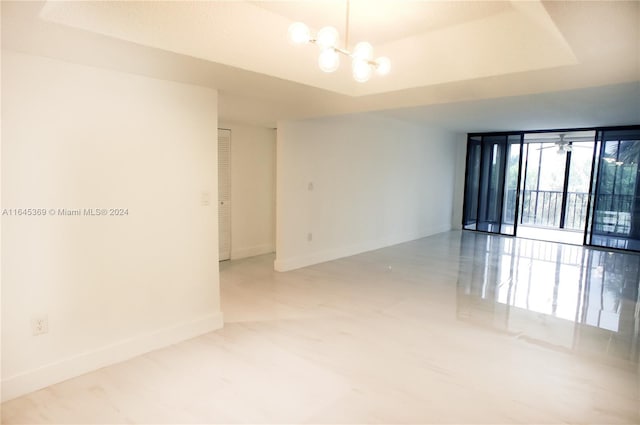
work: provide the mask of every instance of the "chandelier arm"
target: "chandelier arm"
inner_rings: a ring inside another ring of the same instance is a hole
[[[334,46],[333,49],[337,52],[349,57],[353,56],[352,55],[348,50],[340,48],[341,47]]]

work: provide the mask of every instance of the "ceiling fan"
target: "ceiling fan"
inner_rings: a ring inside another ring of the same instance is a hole
[[[536,150],[556,148],[558,154],[563,154],[568,152],[572,152],[575,147],[586,147],[584,146],[578,146],[572,145],[570,140],[565,140],[565,134],[559,134],[559,140],[553,143],[553,145],[541,147]]]

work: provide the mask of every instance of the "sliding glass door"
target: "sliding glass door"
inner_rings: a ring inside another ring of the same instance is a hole
[[[627,250],[640,251],[640,136],[640,125],[611,128],[502,133],[472,134],[468,136],[463,217],[463,228],[491,233],[539,238],[541,233],[558,235],[564,233],[553,240],[548,235],[546,240]]]
[[[587,244],[597,246],[629,250],[640,251],[640,174],[638,166],[640,162],[640,127],[628,129],[600,131],[597,156],[597,163],[592,186],[592,207],[591,222],[585,240]]]
[[[520,201],[520,185],[522,170],[522,159],[523,150],[522,135],[519,134],[507,135],[507,153],[504,186],[504,201],[501,228],[500,233],[508,235],[515,235]]]
[[[504,176],[506,153],[506,137],[502,136],[487,136],[483,138],[481,145],[481,152],[479,190],[479,203],[477,217],[477,230],[495,233],[499,233],[500,228],[503,199],[503,194]]]
[[[468,138],[467,149],[465,188],[463,214],[463,229],[477,230],[477,220],[479,193],[480,170],[481,154],[481,137],[470,137]]]
[[[464,228],[474,230],[511,235],[515,235],[516,218],[519,193],[518,184],[520,172],[521,144],[521,134],[500,134],[496,135],[470,136],[468,139],[467,160],[465,188],[465,199],[463,219]]]

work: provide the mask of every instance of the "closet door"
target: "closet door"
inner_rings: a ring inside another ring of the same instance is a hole
[[[231,241],[231,193],[230,170],[231,136],[231,130],[223,129],[218,129],[218,216],[219,230],[218,234],[219,238],[219,261],[230,259]]]

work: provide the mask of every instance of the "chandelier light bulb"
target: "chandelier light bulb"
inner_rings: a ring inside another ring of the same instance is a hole
[[[352,55],[353,59],[361,59],[367,61],[371,60],[373,57],[373,47],[370,43],[366,42],[358,42],[354,47]]]
[[[331,47],[335,47],[337,45],[338,37],[338,31],[334,27],[328,26],[321,29],[318,33],[316,39],[316,43],[320,48],[321,50],[325,50]]]
[[[376,69],[376,73],[381,76],[386,75],[390,72],[391,65],[390,60],[388,57],[379,57],[376,61],[377,66]]]
[[[353,78],[358,82],[367,82],[370,78],[373,72],[372,67],[366,60],[355,58],[352,64]]]
[[[318,65],[323,72],[331,73],[337,70],[340,64],[340,54],[352,59],[352,74],[355,81],[363,83],[369,81],[374,72],[381,76],[390,73],[391,63],[389,57],[378,57],[374,62],[373,57],[373,46],[367,42],[360,42],[355,45],[353,50],[349,51],[348,46],[339,46],[339,34],[337,29],[331,26],[322,27],[314,36],[308,26],[301,22],[294,22],[288,28],[288,38],[292,44],[316,44],[320,50]],[[348,41],[348,7],[347,10],[347,32],[346,37]]]
[[[322,71],[329,73],[336,71],[339,65],[339,57],[338,53],[333,48],[324,49],[320,54],[318,61],[319,66]]]
[[[289,26],[288,32],[289,40],[294,44],[303,44],[308,43],[311,39],[310,31],[308,27],[304,23],[300,22],[295,22]]]

